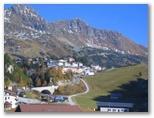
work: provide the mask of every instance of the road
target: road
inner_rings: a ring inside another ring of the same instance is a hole
[[[84,93],[79,93],[72,95],[68,96],[68,102],[69,100],[68,104],[73,105],[77,104],[72,100],[72,96],[73,97],[81,95],[86,94],[89,92],[89,87],[87,83],[82,79],[80,80],[85,84],[86,88],[86,91],[82,92]]]
[[[82,79],[80,79],[84,84],[86,88],[86,91],[82,92],[83,93],[78,93],[73,95],[67,96],[68,98],[68,102],[66,102],[66,104],[75,105],[76,105],[75,101],[72,100],[72,96],[73,97],[81,95],[86,94],[89,92],[89,87],[87,83]],[[36,99],[32,99],[28,98],[18,97],[18,101],[23,103],[30,104],[41,104],[41,101]]]
[[[18,97],[18,101],[22,103],[31,104],[40,104],[42,102],[40,100],[36,99],[32,99],[28,98]]]

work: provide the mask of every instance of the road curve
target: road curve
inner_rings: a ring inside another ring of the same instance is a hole
[[[70,105],[75,105],[76,103],[72,100],[72,96],[73,97],[81,95],[86,94],[89,92],[89,87],[87,83],[82,79],[80,80],[85,84],[86,88],[86,91],[82,92],[83,93],[79,93],[72,95],[68,96],[68,100]]]

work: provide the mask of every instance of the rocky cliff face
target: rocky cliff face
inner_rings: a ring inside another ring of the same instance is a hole
[[[61,31],[61,37],[66,37],[69,42],[71,42],[74,44],[75,42],[73,43],[73,39],[81,44],[80,46],[100,48],[109,49],[119,52],[131,54],[141,55],[145,55],[146,53],[146,51],[139,45],[138,45],[124,36],[120,33],[111,31],[103,30],[94,28],[88,25],[81,20],[79,19],[73,19],[75,20],[63,21],[57,22],[52,25],[55,27],[56,27],[55,30],[56,32]],[[57,37],[59,35],[58,33]]]

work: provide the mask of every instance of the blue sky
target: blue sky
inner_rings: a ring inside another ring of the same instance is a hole
[[[145,46],[146,48],[148,45],[149,31],[148,27],[149,23],[149,20],[148,5],[142,4],[138,5],[136,4],[130,5],[132,4],[115,4],[117,5],[111,4],[110,5],[104,4],[87,4],[89,5],[83,4],[85,5],[77,4],[73,4],[75,5],[69,4],[29,4],[30,7],[35,10],[38,14],[44,18],[49,22],[54,22],[58,20],[68,19],[79,18],[86,22],[88,24],[94,27],[101,29],[105,29],[110,30],[117,31],[121,33],[137,43]],[[11,6],[12,5],[6,5],[3,7],[7,8]]]

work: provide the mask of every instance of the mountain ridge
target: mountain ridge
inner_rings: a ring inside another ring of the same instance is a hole
[[[148,51],[145,47],[138,44],[128,38],[121,33],[115,31],[95,28],[89,25],[79,18],[77,18],[69,20],[62,20],[54,22],[48,22],[36,12],[33,10],[28,6],[21,4],[16,4],[18,5],[14,5],[10,8],[4,10],[4,30],[5,38],[4,36],[5,44],[5,51],[8,53],[15,53],[21,55],[27,56],[27,54],[30,56],[40,56],[40,52],[45,54],[46,55],[53,55],[59,57],[67,56],[71,56],[74,54],[74,50],[80,50],[85,47],[89,47],[108,51],[112,51],[120,54],[137,55],[146,57],[148,55]],[[28,54],[33,53],[30,55]]]

